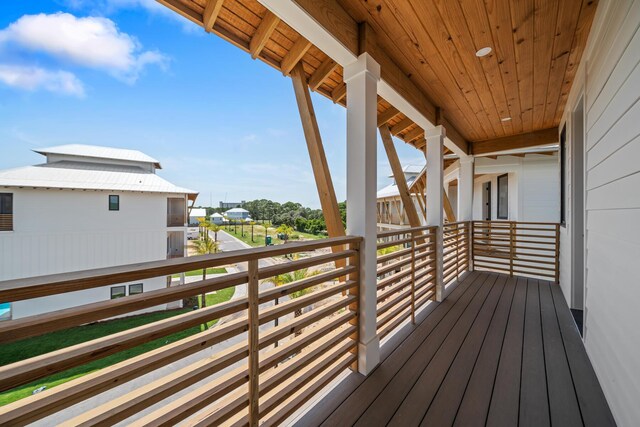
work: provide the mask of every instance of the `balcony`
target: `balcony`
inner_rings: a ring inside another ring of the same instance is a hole
[[[366,376],[358,373],[361,358],[359,342],[368,315],[361,304],[368,292],[359,279],[361,237],[350,236],[81,272],[0,282],[0,300],[12,302],[234,263],[246,263],[246,269],[218,277],[3,323],[0,327],[0,344],[74,327],[201,294],[233,287],[240,289],[231,300],[21,361],[0,368],[0,390],[5,391],[214,320],[224,319],[208,329],[1,407],[1,425],[20,425],[36,422],[70,425],[107,425],[125,421],[131,425],[259,425],[296,424],[303,425],[454,425],[518,425],[615,425],[559,286],[546,280],[548,253],[557,254],[556,224],[461,222],[438,227],[423,227],[380,233],[378,239],[375,334],[382,339],[380,364]],[[311,268],[318,271],[277,287],[264,285],[267,278]],[[295,253],[300,257],[268,265],[260,265],[259,260]],[[88,409],[80,412],[72,405],[83,402]]]

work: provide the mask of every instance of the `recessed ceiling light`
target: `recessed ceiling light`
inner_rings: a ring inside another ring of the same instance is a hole
[[[511,119],[511,117],[504,117],[506,118],[501,118],[502,123],[503,122],[510,121]]]
[[[487,55],[492,51],[491,47],[483,47],[476,52],[476,56],[479,57],[483,57]]]

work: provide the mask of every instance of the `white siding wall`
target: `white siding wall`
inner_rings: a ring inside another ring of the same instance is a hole
[[[571,113],[583,93],[585,101],[586,151],[586,270],[585,293],[585,346],[617,422],[620,426],[637,426],[640,422],[640,342],[639,315],[640,290],[638,268],[640,255],[640,0],[601,0],[585,57],[578,72],[579,78],[574,84],[565,113],[567,132],[571,129]],[[570,258],[571,223],[563,233],[561,262]],[[570,276],[564,270],[561,279],[566,298],[570,295]]]
[[[547,222],[558,222],[560,215],[560,206],[559,167],[557,154],[551,155],[540,155],[532,154],[524,157],[506,156],[501,156],[496,159],[482,158],[476,158],[475,175],[485,175],[474,180],[473,219],[482,219],[482,184],[491,180],[492,186],[492,219],[497,219],[497,176],[508,173],[509,197],[509,220],[518,221]]]
[[[15,189],[10,191],[14,194],[14,232],[0,232],[0,280],[4,280],[165,259],[167,244],[167,229],[166,225],[167,195],[153,194],[58,190]],[[12,318],[17,318],[103,300],[110,299],[110,286],[14,303],[12,307]],[[144,280],[144,291],[166,287],[166,277]],[[120,211],[108,211],[108,194],[120,194]]]

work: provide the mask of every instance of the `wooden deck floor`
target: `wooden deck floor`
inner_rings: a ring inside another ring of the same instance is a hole
[[[448,297],[407,333],[393,338],[383,349],[383,362],[367,378],[355,373],[351,374],[298,421],[297,426],[346,426],[350,425],[369,426],[393,425],[468,426],[484,425],[499,426],[609,426],[615,424],[559,286],[542,281],[483,272],[471,272],[451,293]]]

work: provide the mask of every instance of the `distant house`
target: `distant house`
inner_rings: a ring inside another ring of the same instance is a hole
[[[205,208],[193,208],[195,209],[191,209],[191,211],[189,215],[189,222],[188,220],[189,225],[198,225],[200,219],[206,219],[207,213]]]
[[[248,211],[242,208],[234,208],[226,211],[225,214],[228,219],[233,221],[234,220],[244,220],[248,219],[250,215]]]
[[[219,225],[224,223],[224,217],[223,215],[218,213],[215,213],[211,215],[211,217],[210,221],[215,224],[217,224]]]
[[[220,201],[219,204],[219,208],[223,209],[227,209],[240,208],[245,204],[244,200],[240,202],[226,202]]]
[[[186,241],[187,210],[189,202],[195,201],[197,192],[176,186],[155,174],[161,167],[158,161],[139,151],[82,145],[65,145],[34,151],[46,157],[46,163],[0,171],[0,248],[11,248],[0,253],[0,281],[160,260],[184,256]],[[32,301],[0,302],[0,319],[15,319],[155,290],[167,287],[167,277],[158,277],[40,298],[36,305]],[[167,303],[143,310],[148,311],[166,309]],[[46,215],[40,214],[44,208]]]

